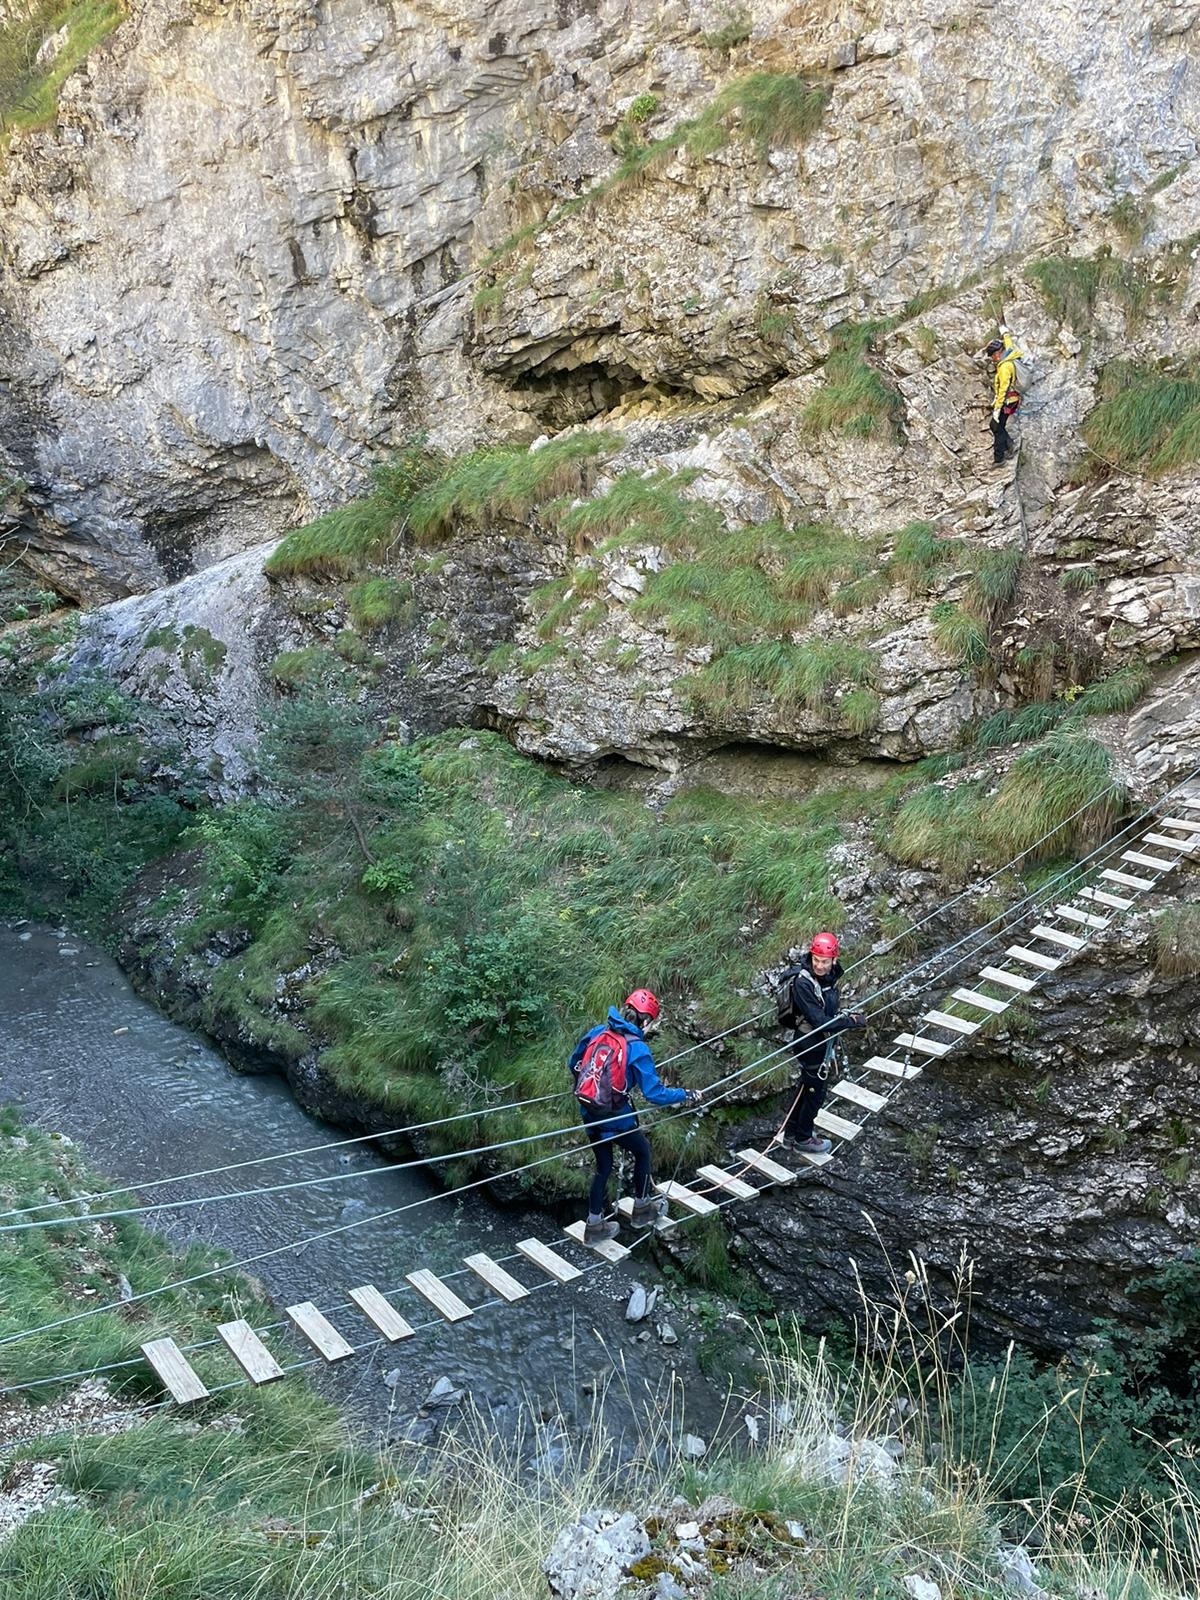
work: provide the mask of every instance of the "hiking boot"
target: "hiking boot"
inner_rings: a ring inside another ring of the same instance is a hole
[[[597,1223],[585,1222],[583,1243],[587,1246],[595,1246],[606,1241],[613,1239],[618,1235],[620,1230],[618,1222],[614,1220],[608,1220]]]
[[[789,1138],[788,1142],[792,1149],[802,1153],[811,1154],[829,1154],[832,1150],[832,1142],[827,1139],[814,1135],[805,1139]]]
[[[643,1200],[635,1200],[631,1215],[632,1226],[636,1229],[644,1229],[652,1227],[666,1214],[668,1203],[665,1197],[649,1197]]]

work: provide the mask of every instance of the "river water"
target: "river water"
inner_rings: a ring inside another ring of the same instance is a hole
[[[63,930],[19,923],[0,926],[0,1101],[17,1105],[29,1125],[66,1134],[81,1145],[86,1160],[114,1183],[136,1185],[345,1137],[300,1110],[278,1077],[237,1075],[210,1046],[142,1000],[110,957]],[[608,1426],[629,1439],[647,1416],[658,1422],[673,1405],[676,1424],[711,1438],[724,1398],[698,1373],[684,1300],[664,1311],[681,1340],[664,1344],[657,1331],[664,1309],[638,1327],[623,1318],[632,1280],[657,1281],[641,1250],[630,1261],[557,1288],[526,1261],[507,1268],[537,1292],[513,1306],[482,1307],[492,1296],[471,1272],[451,1279],[451,1287],[478,1311],[467,1323],[430,1329],[399,1345],[377,1345],[337,1366],[309,1369],[319,1388],[373,1435],[429,1437],[447,1408],[423,1406],[436,1380],[446,1378],[478,1405],[510,1419],[521,1404],[580,1423],[602,1397]],[[414,1326],[436,1315],[404,1282],[405,1274],[421,1267],[453,1274],[472,1251],[507,1256],[515,1240],[534,1234],[586,1267],[597,1259],[561,1238],[553,1221],[532,1212],[499,1211],[477,1194],[458,1202],[440,1198],[396,1218],[381,1213],[437,1194],[420,1172],[395,1170],[368,1145],[321,1151],[144,1192],[143,1202],[180,1199],[311,1178],[338,1179],[327,1185],[158,1213],[146,1221],[179,1242],[218,1245],[238,1260],[288,1246],[249,1267],[279,1306],[312,1299],[356,1346],[374,1335],[345,1297],[349,1286],[378,1284]],[[297,1335],[281,1329],[267,1339],[284,1366],[314,1354]],[[144,1338],[173,1334],[149,1301]],[[303,1240],[347,1222],[355,1225],[327,1239]]]

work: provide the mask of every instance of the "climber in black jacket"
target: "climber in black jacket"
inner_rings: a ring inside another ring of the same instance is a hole
[[[830,1141],[816,1135],[813,1121],[827,1094],[828,1063],[832,1056],[834,1035],[847,1029],[865,1027],[866,1017],[860,1012],[839,1013],[838,983],[843,971],[837,959],[840,944],[834,934],[822,931],[813,938],[809,952],[803,956],[792,977],[780,1017],[794,1028],[790,1051],[802,1068],[798,1093],[784,1125],[783,1137],[804,1153],[825,1154],[833,1148]]]

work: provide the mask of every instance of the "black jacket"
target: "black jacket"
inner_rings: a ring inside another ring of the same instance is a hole
[[[839,1016],[839,1000],[838,985],[843,969],[836,960],[827,975],[820,979],[813,973],[810,955],[806,954],[800,961],[791,985],[791,998],[798,1020],[793,1037],[792,1054],[802,1065],[816,1067],[824,1061],[827,1047],[834,1035],[855,1025],[851,1016]]]

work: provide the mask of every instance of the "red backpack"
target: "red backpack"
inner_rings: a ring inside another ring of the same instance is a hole
[[[625,1097],[627,1089],[627,1041],[623,1035],[606,1027],[589,1042],[577,1069],[575,1092],[582,1104],[604,1111],[611,1111],[616,1101]]]

